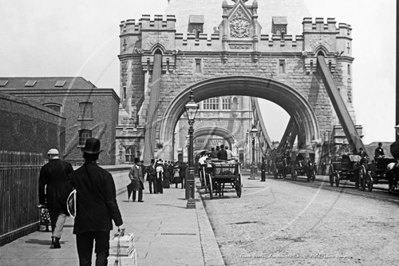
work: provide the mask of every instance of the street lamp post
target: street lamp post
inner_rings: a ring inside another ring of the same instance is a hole
[[[190,95],[190,101],[185,105],[185,109],[188,120],[189,126],[188,135],[189,133],[189,147],[188,156],[189,168],[189,172],[186,183],[186,190],[188,190],[188,199],[187,203],[186,208],[196,208],[195,201],[194,187],[195,185],[194,177],[193,156],[193,136],[194,130],[193,126],[195,121],[195,117],[198,109],[199,107],[197,103],[195,103],[194,98],[193,92],[191,90]]]
[[[250,135],[252,139],[252,160],[251,171],[249,179],[253,180],[257,179],[257,166],[255,160],[255,137],[257,136],[258,130],[254,125],[250,131]]]

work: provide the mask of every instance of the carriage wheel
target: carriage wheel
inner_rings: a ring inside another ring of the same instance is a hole
[[[238,198],[240,198],[241,197],[242,189],[241,175],[239,174],[236,181],[235,187]]]
[[[210,174],[208,174],[209,180],[208,188],[209,190],[210,199],[213,199],[213,184],[212,180],[213,181]]]
[[[359,170],[358,183],[360,183],[360,190],[365,191],[366,187],[366,177],[365,170],[363,167]]]
[[[330,173],[329,177],[330,185],[331,186],[335,185],[334,184],[334,173]]]
[[[335,175],[335,181],[336,187],[339,187],[340,176],[338,172],[336,172]]]
[[[367,174],[367,178],[366,181],[367,179],[366,186],[367,184],[367,189],[370,193],[373,189],[373,179],[370,173]]]
[[[297,176],[297,172],[298,171],[294,170],[292,172],[292,180],[295,181]]]

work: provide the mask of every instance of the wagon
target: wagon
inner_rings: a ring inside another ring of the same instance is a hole
[[[276,157],[275,161],[274,176],[275,179],[279,178],[280,176],[284,179],[285,179],[287,174],[288,174],[290,166],[289,167],[288,161],[285,157],[281,156],[283,157]]]
[[[343,155],[337,160],[333,160],[331,164],[329,179],[331,187],[335,184],[338,188],[341,180],[348,180],[352,182],[355,182],[355,186],[363,190],[368,189],[368,191],[372,191],[373,187],[373,183],[372,178],[366,167],[367,163],[361,162],[361,157],[358,155]]]
[[[372,178],[373,184],[386,183],[388,183],[390,191],[394,190],[397,186],[397,181],[395,177],[395,175],[393,175],[393,170],[388,168],[388,165],[392,163],[396,164],[397,160],[393,158],[379,158],[377,159],[376,159],[368,165],[368,169],[370,174]]]
[[[241,163],[234,161],[211,160],[206,169],[205,184],[206,190],[212,200],[214,192],[216,196],[218,193],[219,197],[224,195],[225,184],[228,184],[235,189],[236,193],[239,198],[241,197],[242,189]]]
[[[299,176],[306,176],[308,182],[313,182],[315,181],[316,171],[316,167],[314,162],[314,152],[312,151],[304,151],[300,150],[296,152],[292,152],[291,159],[291,172],[292,180],[297,180],[298,175]],[[308,154],[313,155],[313,156],[308,156],[310,155]]]

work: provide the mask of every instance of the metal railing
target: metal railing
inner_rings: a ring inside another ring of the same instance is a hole
[[[37,207],[38,201],[38,178],[40,170],[43,164],[43,159],[42,154],[25,152],[0,151],[0,231],[0,247],[22,236],[38,230],[39,228],[39,212]]]

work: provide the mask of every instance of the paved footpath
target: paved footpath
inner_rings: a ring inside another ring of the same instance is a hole
[[[150,266],[157,265],[189,265],[195,266],[206,265],[215,266],[224,265],[224,263],[208,218],[197,191],[196,196],[196,209],[186,209],[187,202],[184,198],[184,190],[173,186],[169,189],[164,189],[164,194],[149,194],[147,184],[143,203],[127,201],[127,192],[120,193],[117,198],[124,222],[125,231],[134,234],[139,266],[146,265]],[[56,265],[78,265],[75,237],[72,233],[73,227],[73,218],[68,218],[61,240],[61,249],[49,249],[51,242],[51,232],[36,232],[20,238],[0,248],[0,266],[12,266],[27,265],[31,266]],[[116,227],[110,234],[113,235],[116,231]],[[93,264],[96,259],[93,255]]]

